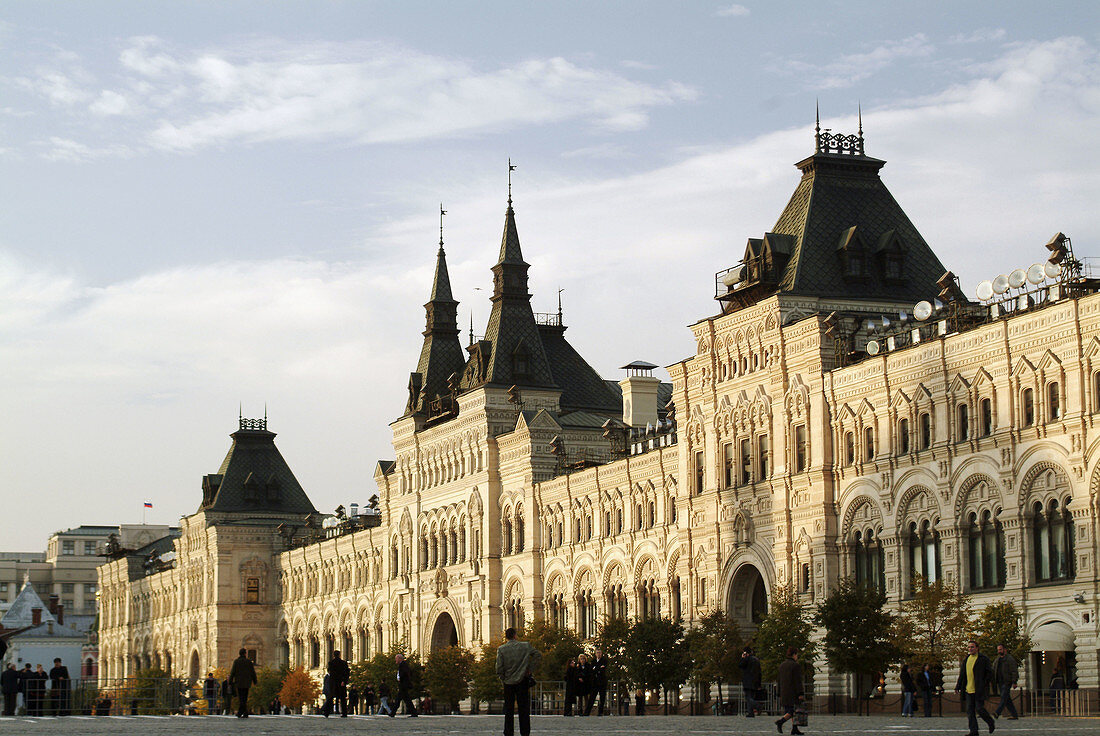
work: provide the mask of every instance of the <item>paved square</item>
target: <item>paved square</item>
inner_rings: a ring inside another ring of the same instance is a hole
[[[150,734],[293,734],[297,736],[311,736],[315,734],[377,734],[387,736],[432,736],[493,735],[502,733],[502,716],[424,716],[416,719],[355,716],[346,719],[315,716],[252,716],[247,721],[228,716],[131,716],[40,718],[0,718],[0,734]],[[604,736],[683,736],[690,734],[725,736],[732,734],[776,734],[773,718],[663,716],[586,718],[554,716],[533,716],[531,736],[573,736],[588,733]],[[806,734],[875,734],[922,734],[963,736],[968,731],[965,717],[954,716],[924,720],[883,717],[814,716],[805,730]],[[999,720],[996,733],[1006,736],[1042,736],[1062,734],[1100,734],[1100,718],[1043,718],[1024,718],[1015,722]]]

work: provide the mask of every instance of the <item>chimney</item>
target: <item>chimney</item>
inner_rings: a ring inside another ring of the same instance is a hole
[[[39,606],[31,609],[32,617],[32,625],[37,626],[41,624],[42,620],[42,610]]]
[[[58,604],[57,606],[55,615],[56,615],[57,622],[60,626],[64,624],[64,604]]]
[[[642,361],[635,361],[621,368],[627,371],[627,378],[620,381],[623,397],[623,422],[630,427],[644,427],[648,425],[657,425],[657,394],[660,380],[652,375],[652,370],[658,366]]]
[[[59,596],[56,594],[51,594],[48,598],[48,610],[52,615],[56,616],[58,604],[59,604]]]

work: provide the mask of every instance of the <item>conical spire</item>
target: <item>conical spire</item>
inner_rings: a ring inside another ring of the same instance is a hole
[[[497,265],[503,265],[507,264],[525,266],[529,265],[523,259],[515,218],[514,210],[510,202],[506,211],[506,220]]]

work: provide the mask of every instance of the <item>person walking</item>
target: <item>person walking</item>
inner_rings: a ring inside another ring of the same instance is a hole
[[[762,672],[761,665],[751,646],[745,646],[742,652],[741,659],[738,664],[741,671],[742,685],[745,702],[745,717],[755,717],[758,709],[758,704],[756,700],[756,694],[762,683]]]
[[[322,683],[322,687],[321,692],[323,699],[321,711],[323,716],[327,718],[331,715],[333,699],[332,690],[332,683],[333,679],[331,674],[327,673],[323,676]]]
[[[977,642],[972,640],[967,645],[968,654],[960,666],[960,674],[954,690],[965,695],[969,729],[969,736],[979,736],[978,717],[985,721],[991,734],[995,729],[995,721],[984,707],[984,703],[992,676],[992,666],[988,657],[980,653]]]
[[[408,717],[417,717],[418,713],[416,707],[412,701],[410,692],[413,685],[411,669],[403,654],[399,653],[394,657],[397,665],[397,673],[398,689],[396,705],[390,709],[389,717],[395,717],[397,708],[404,702]]]
[[[372,684],[368,682],[365,684],[362,695],[363,703],[366,711],[366,715],[373,715],[376,698],[375,690]]]
[[[1018,679],[1018,663],[1009,651],[1004,643],[998,643],[997,648],[998,655],[994,663],[994,681],[999,690],[999,703],[993,714],[994,718],[999,718],[1003,710],[1007,708],[1009,713],[1008,720],[1015,720],[1019,717],[1012,698],[1012,690],[1017,687]]]
[[[228,676],[221,682],[221,693],[223,705],[222,714],[225,715],[230,715],[232,710],[232,695],[233,697],[232,687]]]
[[[4,700],[3,713],[4,716],[15,716],[17,697],[20,690],[20,673],[16,668],[15,664],[9,663],[0,676],[0,692],[2,692]]]
[[[347,717],[347,685],[350,678],[350,668],[346,661],[341,658],[340,650],[334,650],[332,658],[328,663],[327,670],[332,679],[331,686],[334,705],[339,711],[342,717]]]
[[[932,716],[932,701],[935,689],[935,675],[931,668],[931,664],[925,663],[918,677],[918,684],[920,689],[925,719]]]
[[[69,716],[70,679],[68,669],[62,663],[61,658],[56,658],[52,661],[54,665],[49,672],[49,677],[51,685],[51,693],[55,716]]]
[[[601,649],[595,649],[594,657],[589,666],[589,688],[587,704],[584,714],[586,716],[590,715],[593,705],[598,697],[599,706],[597,712],[598,717],[605,715],[605,702],[608,685],[607,672],[608,660]]]
[[[504,736],[514,736],[514,718],[517,708],[521,736],[530,736],[530,703],[529,689],[533,682],[532,675],[541,661],[541,653],[528,642],[516,640],[516,629],[509,627],[505,633],[505,642],[497,649],[496,672],[503,685],[504,693]]]
[[[347,707],[351,714],[357,714],[360,700],[360,695],[358,689],[353,686],[350,686],[347,691]]]
[[[394,708],[390,703],[391,689],[385,680],[379,684],[378,690],[379,702],[378,715],[383,715],[394,716]]]
[[[784,711],[784,715],[776,721],[777,730],[783,734],[783,723],[794,718],[797,707],[802,702],[804,693],[802,668],[798,661],[799,652],[796,647],[790,646],[787,650],[787,659],[779,665],[777,681],[780,704]],[[793,736],[803,733],[795,722],[791,732]]]
[[[246,655],[246,650],[241,648],[237,659],[233,663],[229,677],[231,685],[235,690],[238,701],[237,718],[249,718],[248,703],[248,692],[252,685],[258,682],[254,664]]]
[[[207,714],[214,715],[217,711],[217,702],[219,691],[219,683],[210,671],[203,682],[203,696],[207,704]]]
[[[567,664],[564,676],[565,684],[565,691],[564,716],[569,717],[573,716],[576,702],[579,668],[576,658],[571,658]]]
[[[913,717],[913,700],[917,690],[916,683],[912,675],[908,664],[903,664],[900,673],[900,680],[903,697],[902,714],[903,717]]]

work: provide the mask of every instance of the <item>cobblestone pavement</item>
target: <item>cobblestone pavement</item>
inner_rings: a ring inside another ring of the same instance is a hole
[[[243,721],[231,716],[133,716],[42,718],[0,718],[0,735],[29,733],[54,734],[160,734],[198,736],[206,734],[292,734],[299,736],[338,734],[367,734],[383,736],[462,736],[466,734],[501,734],[502,716],[429,716],[416,719],[357,716],[325,719],[320,716],[253,716]],[[776,734],[773,718],[648,716],[644,717],[566,718],[559,716],[536,716],[532,718],[532,736],[576,736],[587,733],[603,736],[658,736]],[[884,717],[814,716],[804,731],[808,734],[863,734],[964,735],[967,731],[966,717],[921,718],[907,719]],[[1100,718],[1041,718],[998,721],[997,735],[1042,736],[1065,734],[1100,734]],[[791,733],[789,723],[784,732]]]

